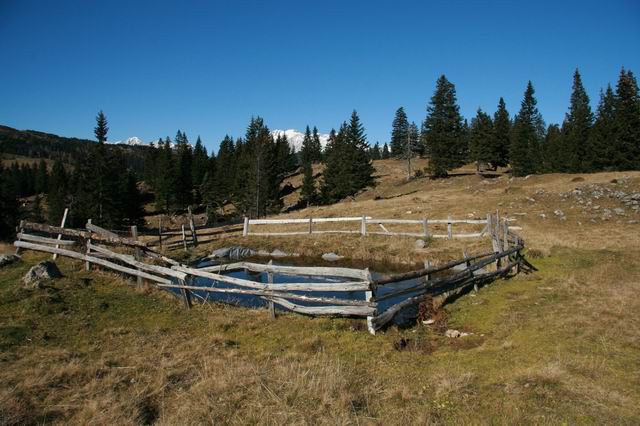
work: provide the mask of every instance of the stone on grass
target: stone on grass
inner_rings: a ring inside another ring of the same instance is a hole
[[[426,241],[421,239],[417,239],[415,243],[415,247],[418,249],[422,249],[426,247]]]
[[[255,254],[254,250],[245,247],[239,246],[232,246],[218,249],[213,251],[209,258],[219,258],[240,259],[245,257],[249,257]]]
[[[322,255],[322,259],[326,261],[336,261],[344,258],[344,256],[341,256],[335,253],[331,252],[332,253],[326,253]]]
[[[20,260],[20,257],[16,255],[12,254],[0,254],[0,268],[11,264]]]
[[[42,261],[31,268],[23,278],[23,283],[26,288],[40,288],[43,281],[46,280],[63,277],[54,261]]]
[[[285,257],[289,256],[289,255],[281,250],[277,249],[275,249],[269,254],[273,257]]]

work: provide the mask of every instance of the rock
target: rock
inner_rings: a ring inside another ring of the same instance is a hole
[[[279,249],[275,249],[269,254],[273,257],[287,257],[288,255],[288,254]]]
[[[336,261],[344,258],[344,256],[337,255],[337,254],[332,252],[330,253],[326,253],[322,255],[322,259],[326,261]]]
[[[42,280],[58,278],[63,277],[54,261],[43,261],[32,267],[23,278],[23,283],[26,288],[40,288]]]
[[[418,249],[422,249],[426,247],[426,241],[421,239],[419,239],[415,241],[415,247]]]
[[[625,215],[625,210],[622,208],[614,208],[613,210],[615,214],[621,216]]]
[[[423,323],[421,324],[427,325],[431,325],[435,323],[435,320],[433,319],[429,319],[421,322]]]
[[[249,257],[257,253],[253,250],[245,247],[237,246],[232,246],[218,249],[213,251],[209,258],[217,258],[240,259],[245,257]]]
[[[8,265],[18,261],[20,260],[20,257],[16,255],[10,254],[3,254],[1,255],[0,256],[0,268]]]
[[[557,217],[561,218],[561,219],[565,217],[565,215],[563,211],[559,209],[556,209],[554,212],[554,213]]]
[[[449,329],[445,331],[445,336],[451,338],[456,338],[461,337],[461,333],[457,330]]]

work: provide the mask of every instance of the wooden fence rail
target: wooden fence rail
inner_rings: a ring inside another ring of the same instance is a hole
[[[369,331],[373,333],[389,324],[399,312],[406,308],[423,302],[426,296],[437,297],[443,301],[479,284],[520,271],[524,241],[509,230],[507,223],[496,215],[489,215],[486,220],[448,220],[433,222],[445,224],[450,228],[453,223],[465,223],[475,225],[485,225],[483,232],[491,237],[493,251],[470,256],[465,253],[462,259],[405,273],[380,276],[374,279],[368,269],[360,269],[333,267],[302,267],[242,262],[198,268],[189,267],[156,252],[137,240],[137,229],[132,229],[133,238],[122,237],[91,223],[87,223],[87,230],[81,230],[22,222],[15,247],[63,256],[146,280],[163,289],[179,290],[186,306],[191,307],[192,294],[206,293],[253,296],[267,301],[274,316],[273,304],[277,304],[283,309],[306,315],[318,315],[366,317]],[[364,218],[321,218],[325,223],[336,221],[345,222],[358,220],[362,224],[396,224],[425,225],[424,221],[381,219]],[[256,273],[267,273],[268,281],[238,278],[223,274],[244,269]],[[273,283],[276,274],[305,277],[301,282]],[[381,302],[400,299],[381,312]],[[117,252],[105,245],[125,247],[129,253]],[[193,285],[194,278],[207,279],[205,285]],[[295,219],[295,223],[314,223],[309,219]],[[57,238],[31,234],[27,231],[49,234]],[[263,219],[257,224],[273,224],[272,220]],[[277,220],[276,224],[289,224],[291,220]],[[85,252],[72,251],[68,248],[78,247]],[[335,292],[346,297],[326,296]],[[161,262],[168,266],[153,265],[152,261]],[[71,237],[63,240],[59,235]]]
[[[366,216],[356,217],[319,218],[275,219],[250,219],[245,216],[243,228],[243,236],[286,236],[320,234],[349,234],[372,235],[405,236],[428,238],[477,238],[487,235],[490,227],[490,219],[442,219],[379,219]],[[305,231],[280,231],[258,232],[252,231],[251,227],[262,225],[308,225]],[[346,223],[344,222],[358,223],[358,229],[343,229],[321,230],[316,229],[313,225],[331,223]],[[469,232],[453,233],[454,224],[484,225],[478,232]],[[388,230],[384,225],[411,225],[420,227],[420,232],[400,232]],[[447,234],[437,234],[430,232],[430,225],[447,225]],[[373,231],[368,225],[378,225],[383,231]]]

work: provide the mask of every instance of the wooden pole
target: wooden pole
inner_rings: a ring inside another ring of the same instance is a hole
[[[90,254],[91,238],[88,238],[87,241],[86,255],[89,256]],[[90,271],[91,269],[91,264],[87,258],[85,265],[85,269],[86,271]],[[92,219],[88,219],[87,223],[91,225]]]
[[[142,260],[142,252],[140,248],[136,247],[134,250],[134,258],[137,262]],[[135,225],[131,226],[131,235],[132,239],[137,241],[138,239],[138,232],[137,227],[138,226]],[[144,282],[142,277],[138,275],[137,278],[137,287],[141,290],[144,286]]]
[[[24,233],[24,220],[21,220],[18,227],[18,235],[23,233]],[[20,255],[21,251],[21,247],[17,247],[15,253],[16,255]],[[18,236],[18,241],[20,241],[20,237]]]
[[[373,303],[375,300],[375,287],[372,283],[372,279],[371,274],[368,268],[366,268],[365,271],[367,275],[367,279],[369,282],[369,290],[365,292],[365,298],[367,302]],[[373,323],[374,317],[378,314],[374,310],[373,316],[367,316],[366,321],[367,319],[367,328],[370,334],[375,335],[376,331]]]
[[[191,208],[192,207],[188,206],[189,224],[191,232],[193,244],[194,244],[194,248],[198,244],[196,231],[195,224]]]
[[[243,236],[247,236],[248,235],[249,227],[249,217],[245,216],[244,218],[243,235]]]
[[[158,219],[159,223],[158,228],[159,246],[160,250],[162,249],[162,216],[160,215]]]
[[[187,251],[187,247],[186,236],[185,227],[183,224],[181,227],[182,237],[182,239],[184,251]]]
[[[361,235],[366,235],[366,216],[362,216],[361,223]]]
[[[503,249],[505,250],[509,248],[508,235],[508,224],[505,217],[505,219],[503,219]]]
[[[186,308],[189,309],[193,306],[192,305],[190,290],[186,288],[181,288],[181,293],[183,297],[183,301]],[[179,282],[181,286],[186,286],[186,284],[185,280],[180,279]]]
[[[428,220],[425,216],[425,218],[423,218],[423,230],[425,239],[428,238],[429,238],[428,225]]]
[[[310,216],[309,221],[309,234],[312,234],[313,232],[313,220]]]
[[[269,300],[268,305],[268,307],[271,318],[275,319],[276,318],[275,307],[273,300]],[[273,271],[269,270],[267,273],[268,279],[268,285],[272,285],[274,280],[273,275]],[[267,265],[271,266],[273,262],[271,259]]]
[[[452,230],[452,226],[451,217],[449,214],[447,221],[447,231],[448,239],[452,239],[453,235]]]
[[[64,229],[65,225],[68,213],[69,208],[65,208],[63,215],[63,218],[62,218],[60,227]],[[58,256],[59,255],[54,253],[52,258],[55,260],[56,260]],[[58,234],[57,239],[60,240],[62,239],[62,234]],[[59,248],[60,248],[59,244],[54,247]]]

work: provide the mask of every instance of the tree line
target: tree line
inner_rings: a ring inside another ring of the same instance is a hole
[[[497,109],[492,116],[479,108],[469,125],[460,113],[454,85],[443,74],[437,81],[435,90],[427,107],[427,115],[422,124],[419,137],[416,125],[409,122],[403,107],[397,109],[392,125],[390,146],[392,157],[403,158],[420,155],[429,159],[427,170],[432,177],[444,177],[452,170],[473,161],[481,168],[510,167],[514,177],[539,173],[562,172],[575,173],[640,169],[640,99],[637,81],[632,72],[623,68],[620,72],[615,90],[609,85],[605,90],[601,90],[599,103],[595,113],[591,109],[589,97],[583,85],[579,71],[575,70],[569,108],[562,125],[552,124],[547,127],[538,109],[533,84],[528,82],[518,113],[512,119],[503,98],[498,99]]]

